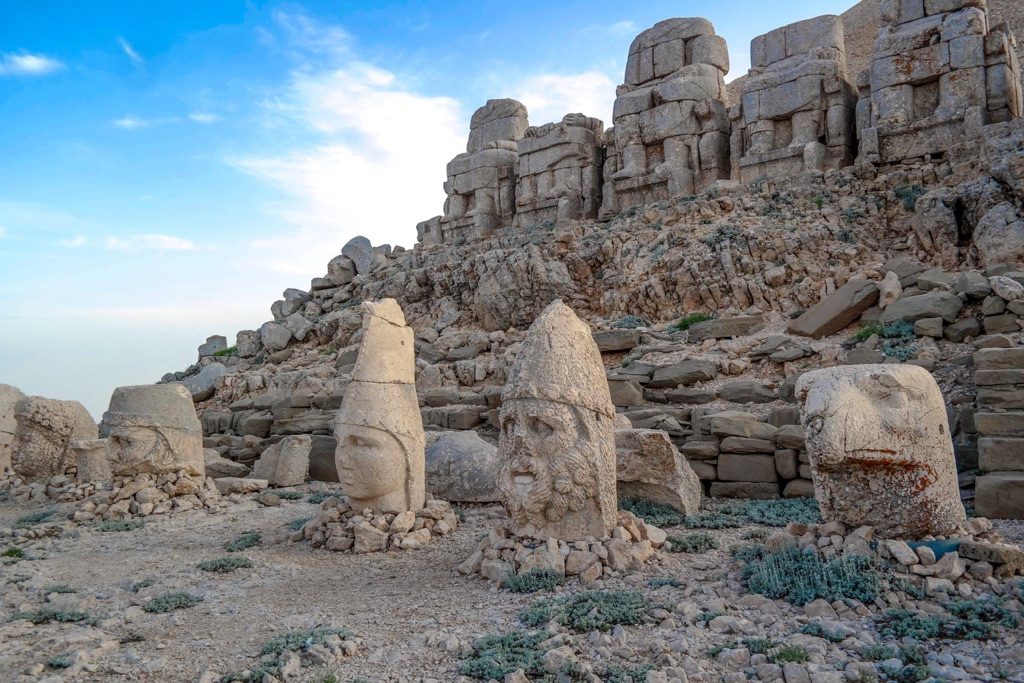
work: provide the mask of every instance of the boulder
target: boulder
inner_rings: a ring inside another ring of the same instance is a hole
[[[216,450],[207,448],[203,450],[206,475],[214,479],[229,477],[244,478],[250,474],[250,468],[240,463],[221,457]],[[81,475],[81,466],[79,472]]]
[[[603,353],[610,352],[627,351],[631,350],[640,344],[641,333],[637,330],[625,329],[620,330],[603,330],[593,332],[593,337],[598,346],[599,351]]]
[[[112,481],[112,477],[108,453],[108,439],[96,439],[83,441],[73,441],[69,443],[69,448],[72,453],[72,458],[76,465],[77,469],[76,479],[80,482],[88,482],[103,483]]]
[[[631,429],[615,431],[617,464],[616,474],[619,497],[639,497],[660,504],[670,506],[687,515],[696,514],[699,509],[702,487],[698,478],[686,460],[675,447],[665,432],[658,430],[643,430]]]
[[[975,515],[993,519],[1024,519],[1024,472],[1020,471],[1011,472],[997,472],[978,477],[975,483]]]
[[[204,476],[203,434],[191,397],[187,388],[178,383],[119,387],[114,390],[107,410],[103,416],[103,422],[108,428],[110,469],[115,476],[157,475],[175,473],[182,471],[194,476]]]
[[[269,481],[250,478],[225,477],[214,479],[214,484],[218,491],[222,495],[256,493],[265,489],[269,486]]]
[[[227,349],[227,339],[223,336],[215,335],[207,338],[206,342],[198,347],[198,355],[200,359],[207,356],[212,356],[217,352]]]
[[[879,301],[879,288],[875,283],[865,280],[850,280],[832,294],[808,310],[786,328],[789,333],[818,339],[835,334],[844,329],[854,322],[869,308]]]
[[[202,368],[198,374],[175,383],[184,386],[191,396],[194,403],[206,400],[212,397],[216,389],[216,380],[228,373],[226,366],[220,363],[213,363]]]
[[[426,488],[440,499],[455,502],[492,503],[500,501],[497,485],[499,463],[497,447],[483,440],[476,432],[470,431],[427,432],[426,463]]]
[[[633,407],[642,405],[644,401],[643,390],[640,384],[636,381],[632,379],[618,378],[609,378],[608,383],[610,393],[613,405],[621,407]]]
[[[278,351],[285,349],[292,338],[292,332],[284,325],[277,322],[267,322],[262,325],[260,329],[260,340],[264,348],[271,352]]]
[[[718,396],[721,400],[736,403],[769,403],[779,399],[776,391],[767,387],[759,382],[752,380],[740,380],[725,384],[719,389]]]
[[[674,388],[679,385],[689,385],[701,381],[711,380],[717,377],[718,369],[717,364],[711,361],[695,360],[686,360],[667,366],[658,368],[654,373],[652,380],[646,386],[651,389],[662,388]]]
[[[347,242],[343,247],[341,251],[342,256],[349,258],[352,262],[357,273],[361,275],[370,272],[374,259],[374,254],[372,245],[369,239],[363,236],[356,236]]]
[[[763,315],[715,319],[697,323],[689,328],[687,337],[690,342],[698,342],[710,339],[724,339],[744,336],[755,333],[763,327]]]
[[[925,318],[941,318],[949,323],[955,322],[960,311],[963,307],[963,303],[959,297],[949,292],[939,291],[934,291],[924,294],[905,297],[894,302],[887,307],[881,317],[881,322],[886,323],[902,320],[913,322]]]
[[[268,448],[254,464],[253,471],[254,478],[268,480],[272,486],[280,487],[297,486],[305,482],[309,474],[310,453],[312,446],[312,439],[309,434],[287,436],[281,441]]]
[[[1006,276],[994,276],[989,278],[989,283],[994,293],[1005,301],[1014,301],[1024,299],[1024,285]]]

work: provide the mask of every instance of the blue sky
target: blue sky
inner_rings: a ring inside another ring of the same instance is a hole
[[[257,327],[269,317],[269,306],[286,287],[307,288],[347,240],[360,233],[375,242],[413,246],[416,222],[441,213],[445,162],[464,149],[470,113],[491,97],[515,97],[526,104],[535,125],[577,110],[610,122],[611,106],[632,37],[658,21],[675,16],[706,16],[731,45],[732,79],[747,72],[750,39],[775,27],[823,13],[840,13],[855,3],[826,1],[645,2],[452,2],[137,2],[16,2],[0,1],[0,379],[29,393],[82,401],[98,419],[115,385],[155,382],[164,372],[182,369],[195,360],[195,348],[206,336]]]

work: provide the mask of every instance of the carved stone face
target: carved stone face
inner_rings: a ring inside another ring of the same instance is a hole
[[[406,458],[401,442],[389,433],[368,427],[338,423],[335,434],[337,441],[336,462],[340,481],[346,494],[358,509],[360,503],[367,507],[378,509],[372,501],[394,497],[404,500],[407,471]]]
[[[596,509],[597,475],[592,457],[593,444],[592,431],[585,422],[592,417],[585,411],[555,402],[535,400],[516,400],[506,404],[502,419],[501,449],[503,454],[499,485],[503,499],[519,534],[543,537],[551,534],[550,525],[558,522],[562,526],[587,525],[590,516],[598,520],[595,533],[581,531],[582,535],[602,535],[599,515],[586,515]],[[583,513],[579,522],[567,519],[575,513]]]
[[[155,428],[137,427],[112,427],[109,432],[108,441],[108,457],[115,471],[122,471],[140,463],[151,463],[155,465],[162,463],[172,462],[174,458],[173,450],[167,439]]]

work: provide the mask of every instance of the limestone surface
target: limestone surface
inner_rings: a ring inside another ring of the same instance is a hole
[[[309,461],[312,444],[312,437],[304,434],[287,436],[281,441],[268,448],[254,464],[252,476],[257,479],[267,479],[272,486],[284,487],[300,485],[305,482],[309,475]]]
[[[422,508],[425,500],[425,437],[416,394],[414,336],[412,329],[406,326],[402,310],[392,298],[377,302],[363,302],[363,336],[349,385],[335,420],[334,433],[337,443],[335,461],[339,478],[353,508],[361,510],[367,508],[377,512],[398,513]]]
[[[102,420],[109,428],[109,457],[111,472],[117,476],[131,476],[139,474],[164,474],[182,471],[194,476],[203,476],[205,471],[201,426],[195,412],[190,391],[180,384],[117,387],[113,393],[108,409]]]
[[[72,453],[68,446],[71,441],[89,440],[98,438],[98,430],[92,418],[82,404],[76,401],[66,401],[36,397],[27,397],[17,402],[14,412],[17,425],[11,445],[12,468],[19,475],[30,480],[38,480],[65,473],[65,469],[73,464]]]
[[[615,528],[616,507],[614,411],[600,355],[588,327],[559,299],[549,305],[531,326],[504,388],[500,416],[499,456],[501,460],[499,487],[502,501],[511,518],[514,534],[540,539],[554,538],[567,541],[606,537]]]
[[[686,515],[698,514],[703,488],[697,476],[686,460],[672,443],[667,433],[661,430],[639,429],[615,431],[617,462],[617,490],[620,497],[639,497],[659,504],[671,506]]]
[[[959,495],[956,465],[942,395],[932,376],[921,367],[906,365],[865,365],[836,367],[812,371],[799,377],[796,396],[804,401],[802,419],[817,498],[826,521],[839,521],[851,527],[874,526],[878,535],[912,539],[953,533],[967,520]]]
[[[0,474],[6,472],[11,469],[11,446],[17,426],[15,415],[15,405],[26,396],[15,387],[0,383]]]
[[[426,477],[427,487],[436,496],[447,501],[483,503],[499,501],[497,482],[499,463],[497,447],[483,440],[475,431],[451,431],[427,434],[426,463]]]
[[[81,482],[93,482],[102,483],[111,481],[112,477],[108,455],[108,439],[96,439],[81,441],[73,441],[68,444],[77,468],[77,479]]]

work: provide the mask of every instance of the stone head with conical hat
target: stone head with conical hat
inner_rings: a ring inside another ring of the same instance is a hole
[[[376,512],[399,512],[422,509],[425,499],[425,436],[415,386],[414,332],[407,326],[401,309],[394,299],[363,303],[363,336],[350,383],[335,421],[336,452],[335,459],[340,482],[354,509],[370,508]]]
[[[614,529],[617,511],[615,469],[614,411],[600,353],[588,327],[559,299],[549,305],[532,325],[516,359],[503,392],[499,444],[501,467],[498,483],[503,504],[510,515],[516,534],[542,539],[552,537],[567,541],[606,537]]]
[[[205,472],[201,426],[189,391],[179,384],[163,384],[119,387],[114,390],[108,410],[103,416],[103,421],[109,428],[108,455],[112,475],[131,476],[139,474],[163,474],[184,471],[191,475],[202,476]]]

